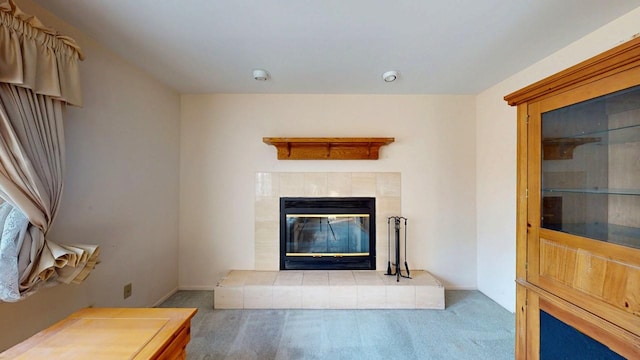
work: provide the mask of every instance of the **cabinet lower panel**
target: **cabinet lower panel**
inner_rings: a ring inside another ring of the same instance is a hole
[[[546,279],[553,287],[558,283],[581,293],[576,296],[589,295],[627,313],[634,314],[637,318],[635,324],[640,324],[640,269],[632,264],[610,258],[585,249],[574,247],[551,240],[540,238],[540,277]],[[635,329],[629,329],[640,332],[640,325]]]
[[[549,331],[555,331],[545,328],[551,324],[546,321],[544,312],[563,324],[566,330],[570,328],[574,329],[564,336],[573,336],[572,331],[577,331],[586,337],[578,340],[574,345],[580,342],[586,343],[593,342],[591,346],[611,357],[600,357],[604,359],[635,358],[640,358],[640,336],[628,331],[597,316],[575,304],[564,300],[532,284],[519,280],[517,285],[518,291],[524,293],[525,303],[519,300],[518,308],[522,310],[522,316],[517,317],[517,333],[527,335],[516,337],[516,345],[520,352],[517,358],[537,359],[564,358],[555,356],[542,357],[555,351],[544,347],[554,345],[544,338],[549,335]],[[564,348],[561,353],[567,352],[577,354],[584,350],[583,347],[572,349],[572,344],[563,338]]]
[[[588,336],[544,311],[540,309],[540,357],[543,359],[568,359],[573,358],[611,360],[624,360],[622,356],[616,353],[603,344]]]

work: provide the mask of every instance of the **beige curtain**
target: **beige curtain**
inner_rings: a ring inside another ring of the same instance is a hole
[[[66,104],[81,105],[78,70],[78,62],[83,58],[79,48],[73,40],[45,27],[35,18],[22,13],[11,0],[1,0],[0,5],[0,197],[5,200],[0,207],[0,301],[17,301],[31,294],[42,286],[51,286],[61,282],[67,283],[83,281],[97,261],[99,250],[97,246],[83,245],[60,245],[46,239],[46,235],[53,222],[60,203],[63,187],[64,165],[64,144],[63,115]]]

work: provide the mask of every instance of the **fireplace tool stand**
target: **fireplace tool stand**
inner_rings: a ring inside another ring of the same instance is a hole
[[[388,264],[387,273],[384,275],[396,276],[397,282],[399,282],[400,277],[411,279],[408,265],[406,260],[407,246],[407,237],[406,233],[407,229],[407,218],[396,216],[388,217]],[[404,220],[404,264],[406,271],[406,276],[402,274],[400,262],[400,240],[401,220]],[[394,223],[395,235],[395,273],[392,272],[391,251],[391,223],[392,219]]]

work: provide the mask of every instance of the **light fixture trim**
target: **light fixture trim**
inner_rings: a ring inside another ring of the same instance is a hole
[[[267,81],[270,77],[270,75],[266,70],[262,69],[254,69],[253,72],[253,78],[258,81]]]
[[[397,71],[394,70],[385,72],[382,74],[382,78],[385,82],[389,83],[394,81],[398,78],[399,74],[398,71]]]

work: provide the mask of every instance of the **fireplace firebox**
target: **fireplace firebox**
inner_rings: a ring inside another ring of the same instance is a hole
[[[375,254],[375,198],[365,197],[352,197],[318,198],[307,197],[303,198],[280,198],[280,270],[298,270],[302,269],[315,270],[335,269],[340,270],[375,270],[376,265]]]

